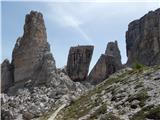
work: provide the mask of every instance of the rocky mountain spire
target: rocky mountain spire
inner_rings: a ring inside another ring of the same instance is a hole
[[[44,60],[49,62],[51,69],[55,69],[55,63],[54,58],[53,58],[51,53],[50,52],[50,47],[47,41],[47,37],[46,30],[44,22],[43,16],[41,13],[33,11],[31,11],[30,14],[27,14],[25,19],[24,32],[23,36],[18,38],[14,49],[12,55],[12,63],[14,67],[14,79],[15,83],[16,83],[29,80],[36,80],[38,76],[42,76],[38,78],[38,81],[43,81],[47,80],[48,74],[46,70],[43,71],[43,63],[45,63]],[[49,58],[49,61],[48,59],[44,59],[44,57]],[[50,56],[51,57],[46,57],[46,56]],[[39,75],[37,74],[40,73]]]
[[[97,84],[101,82],[111,75],[112,74],[118,70],[122,68],[121,57],[117,42],[117,41],[113,42],[109,42],[107,45],[107,47],[105,51],[105,54],[102,54],[93,68],[90,73],[88,77],[88,81],[92,83],[93,84]]]
[[[107,47],[105,53],[105,54],[109,56],[113,56],[115,59],[115,61],[118,67],[121,68],[122,66],[121,59],[120,50],[119,50],[117,41],[113,42],[109,42],[107,45]]]
[[[106,79],[109,75],[114,73],[115,72],[116,72],[115,60],[113,56],[109,56],[105,54],[102,54],[93,68],[90,73],[88,77],[88,81],[92,84],[97,84],[101,82]]]
[[[150,11],[149,13],[145,15],[141,18],[130,23],[128,27],[128,31],[126,33],[126,46],[128,59],[127,64],[128,65],[130,66],[137,62],[148,66],[160,64],[160,9],[158,9],[154,11]]]

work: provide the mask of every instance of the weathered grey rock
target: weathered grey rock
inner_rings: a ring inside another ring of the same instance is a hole
[[[52,56],[50,52],[50,47],[47,41],[47,37],[46,30],[43,18],[43,16],[41,13],[33,11],[31,11],[30,14],[26,15],[24,29],[24,33],[22,37],[18,38],[15,47],[13,51],[12,58],[12,63],[14,67],[14,80],[16,84],[19,83],[23,83],[27,81],[28,80],[36,81],[37,80],[41,83],[45,82],[48,78],[51,71],[49,70],[53,70],[56,69],[55,64],[54,58]]]
[[[13,116],[10,111],[6,110],[1,110],[1,120],[13,120]]]
[[[55,62],[53,57],[51,53],[50,52],[46,52],[43,57],[39,64],[39,66],[38,64],[36,68],[35,66],[35,70],[33,74],[34,74],[33,78],[35,85],[43,84],[50,81],[54,76],[55,78],[55,74],[54,74],[56,70],[55,69]]]
[[[126,46],[128,59],[127,64],[128,65],[130,66],[137,62],[142,64],[150,66],[153,65],[160,64],[160,9],[158,9],[154,11],[151,11],[138,20],[136,20],[130,23],[128,27],[128,31],[126,33]]]
[[[93,52],[94,47],[92,46],[78,46],[74,47],[71,47],[69,52],[67,66],[67,73],[72,80],[75,81],[82,81],[86,79],[88,73],[89,67]]]
[[[108,77],[115,72],[116,72],[117,68],[115,65],[116,64],[115,61],[116,61],[114,57],[113,56],[105,55],[107,54],[102,54],[94,67],[91,71],[88,77],[88,80],[93,84],[97,84],[101,82]]]
[[[35,115],[29,112],[25,111],[23,114],[23,118],[26,120],[30,120],[34,118],[35,116]]]
[[[13,80],[13,66],[8,62],[10,61],[6,59],[6,61],[5,59],[1,65],[1,92],[4,92],[8,90],[8,88],[12,86],[14,81]]]
[[[121,59],[120,50],[119,50],[117,41],[113,42],[109,42],[107,45],[107,47],[105,53],[106,55],[113,56],[115,59],[115,63],[118,69],[119,67],[119,70],[122,66]]]
[[[61,71],[59,71],[59,72],[56,77],[55,77],[49,82],[50,86],[46,86],[45,84],[42,84],[38,86],[35,86],[31,89],[26,88],[20,89],[18,89],[17,95],[11,96],[6,95],[8,94],[2,94],[1,99],[2,104],[1,108],[3,113],[2,114],[7,117],[5,111],[8,111],[13,114],[11,114],[12,119],[10,120],[25,120],[37,117],[42,116],[47,113],[51,110],[53,110],[53,111],[59,108],[63,103],[69,104],[72,100],[76,99],[85,92],[86,92],[88,88],[85,87],[85,86],[78,82],[74,82],[65,74]],[[19,119],[19,116],[23,118]],[[5,119],[8,120],[10,119]]]

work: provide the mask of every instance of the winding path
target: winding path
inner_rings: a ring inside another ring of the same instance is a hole
[[[52,114],[48,120],[54,120],[57,115],[60,111],[62,109],[67,105],[65,104],[62,105]]]

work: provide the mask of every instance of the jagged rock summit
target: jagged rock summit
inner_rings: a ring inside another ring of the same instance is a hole
[[[18,38],[12,54],[12,64],[14,68],[14,82],[17,83],[23,83],[28,80],[36,81],[36,83],[43,83],[47,80],[49,79],[50,72],[56,69],[55,65],[55,61],[50,52],[50,47],[48,42],[47,41],[47,35],[44,21],[43,16],[41,13],[35,11],[31,11],[30,14],[27,14],[25,19],[24,32],[23,36]]]
[[[91,71],[88,77],[88,81],[93,84],[97,84],[101,82],[112,74],[116,72],[118,70],[122,68],[121,57],[117,42],[117,41],[113,42],[109,42],[107,45],[107,47],[105,53],[106,54],[102,54],[96,64]]]
[[[130,66],[137,62],[148,66],[156,65],[160,64],[160,8],[154,11],[151,11],[147,14],[145,15],[141,18],[130,23],[128,27],[128,31],[126,33],[126,44],[127,54],[128,58],[127,65]]]
[[[114,42],[110,42],[107,44],[107,48],[106,49],[105,54],[109,56],[113,56],[115,59],[115,61],[118,69],[119,67],[119,70],[122,66],[121,59],[120,51],[118,47],[118,42],[116,41]]]
[[[68,59],[67,64],[67,73],[73,81],[83,81],[87,78],[89,67],[91,60],[93,52],[94,47],[92,46],[78,46],[74,47],[71,47],[69,51]]]

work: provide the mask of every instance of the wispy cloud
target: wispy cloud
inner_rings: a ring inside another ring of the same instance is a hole
[[[84,23],[84,21],[83,20],[78,18],[74,12],[73,14],[74,10],[73,9],[68,6],[69,7],[65,7],[61,4],[62,5],[57,5],[55,9],[55,6],[51,4],[48,4],[48,6],[50,10],[50,12],[48,14],[49,18],[55,22],[56,22],[62,27],[68,27],[73,29],[77,32],[78,32],[79,35],[85,39],[88,44],[94,44],[91,37],[86,33],[82,27],[82,26]],[[72,9],[71,11],[69,10]],[[71,12],[72,10],[72,14]]]

